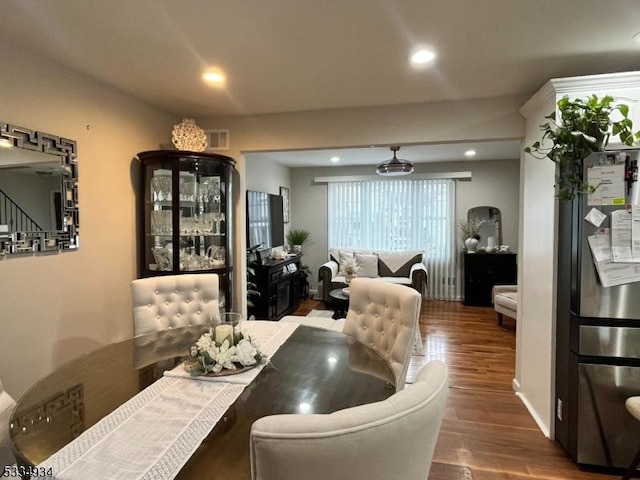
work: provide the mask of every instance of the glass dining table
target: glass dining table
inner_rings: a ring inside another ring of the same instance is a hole
[[[387,361],[373,349],[338,332],[300,325],[277,350],[253,381],[247,385],[180,470],[175,478],[183,480],[200,479],[250,480],[249,436],[252,423],[263,416],[288,413],[329,413],[342,409],[383,400],[395,393],[394,373]],[[102,419],[163,377],[164,372],[177,366],[208,326],[194,326],[152,333],[105,346],[65,364],[35,384],[19,401],[10,421],[10,435],[19,467],[25,473],[67,445]]]

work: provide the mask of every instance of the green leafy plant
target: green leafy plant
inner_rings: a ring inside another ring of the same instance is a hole
[[[288,243],[292,246],[299,245],[302,249],[302,247],[307,246],[311,244],[311,239],[310,241],[311,236],[310,232],[302,229],[291,229],[287,234],[286,238]]]
[[[578,194],[594,192],[599,185],[590,185],[582,178],[582,160],[594,152],[603,151],[612,136],[618,137],[624,145],[633,146],[636,139],[640,139],[640,132],[634,133],[632,121],[628,116],[629,106],[624,104],[614,104],[614,98],[608,95],[601,98],[594,94],[586,98],[570,100],[566,95],[557,102],[557,110],[544,117],[549,121],[539,126],[543,133],[541,140],[523,150],[539,159],[548,158],[557,164],[556,185],[556,196],[562,201],[571,201]],[[622,119],[615,121],[611,121],[611,115],[618,111]]]

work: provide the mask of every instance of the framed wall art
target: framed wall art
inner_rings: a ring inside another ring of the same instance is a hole
[[[290,215],[290,201],[289,188],[283,187],[279,188],[280,194],[283,198],[283,219],[284,223],[289,223]]]

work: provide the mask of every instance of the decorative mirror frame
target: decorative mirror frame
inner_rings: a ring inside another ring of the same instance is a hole
[[[60,160],[61,172],[61,204],[62,230],[55,230],[0,232],[0,255],[63,250],[76,250],[79,245],[79,212],[77,187],[78,177],[77,152],[76,141],[50,134],[0,122],[0,141],[8,143],[13,147],[54,156]]]
[[[477,216],[477,212],[486,209],[488,216],[484,220],[488,223],[486,223],[480,227],[480,231],[481,235],[491,224],[495,230],[495,236],[496,246],[502,245],[502,215],[500,209],[494,206],[482,205],[470,208],[467,213],[468,220],[476,219],[477,220],[482,220],[481,216]],[[487,247],[487,236],[482,234],[478,246],[481,247]]]

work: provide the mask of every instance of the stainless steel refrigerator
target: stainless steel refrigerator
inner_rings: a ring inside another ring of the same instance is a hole
[[[572,202],[560,202],[559,222],[557,314],[556,329],[556,386],[555,425],[556,439],[577,463],[589,466],[626,468],[640,447],[640,423],[627,413],[624,403],[629,396],[640,395],[640,282],[604,287],[598,274],[587,239],[599,230],[584,218],[593,207],[607,215],[599,228],[610,227],[612,212],[638,202],[637,167],[640,151],[634,150],[590,155],[584,162],[582,174],[586,179],[591,167],[605,165],[609,162],[624,162],[624,202],[619,205],[591,205],[587,195],[580,195]]]

